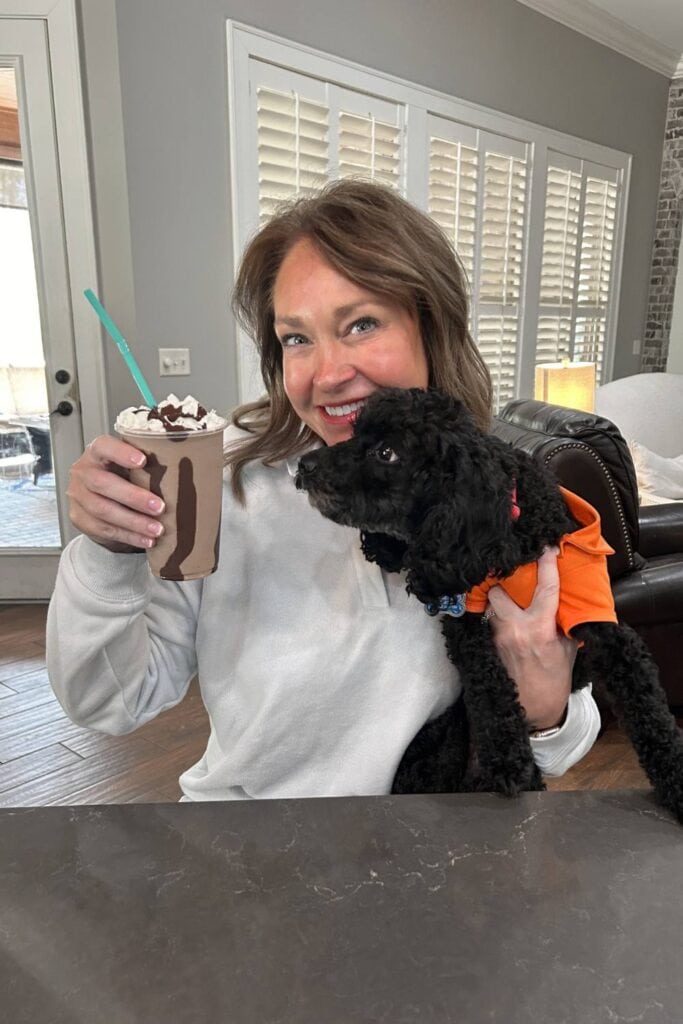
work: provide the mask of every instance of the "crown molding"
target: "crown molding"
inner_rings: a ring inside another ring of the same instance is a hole
[[[517,0],[527,6],[567,26],[669,78],[683,74],[683,59],[682,55],[586,0]]]

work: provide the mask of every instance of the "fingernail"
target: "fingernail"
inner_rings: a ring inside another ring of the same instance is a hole
[[[149,509],[155,512],[161,512],[165,506],[161,500],[153,498],[148,501],[148,505]]]
[[[163,531],[163,526],[157,522],[152,522],[147,527],[148,532],[158,537]]]
[[[130,460],[133,465],[140,466],[144,465],[145,459],[145,455],[142,453],[138,453],[134,455],[131,455]]]
[[[143,538],[142,542],[145,547],[150,548],[152,547],[155,542],[153,538]]]

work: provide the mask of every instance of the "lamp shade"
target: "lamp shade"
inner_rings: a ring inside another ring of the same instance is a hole
[[[535,398],[548,403],[584,411],[594,412],[596,368],[594,363],[582,362],[540,364],[536,365],[535,382]]]

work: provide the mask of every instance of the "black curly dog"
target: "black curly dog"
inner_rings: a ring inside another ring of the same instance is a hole
[[[537,561],[544,548],[577,529],[555,481],[525,453],[477,429],[463,404],[436,390],[385,389],[372,395],[361,411],[351,440],[305,454],[300,461],[296,482],[320,512],[337,523],[360,528],[364,556],[389,572],[406,571],[407,589],[434,613],[444,595],[463,595],[491,575],[504,579],[523,564]],[[544,788],[542,776],[532,757],[528,724],[515,687],[497,654],[485,616],[467,612],[459,616],[443,615],[442,623],[448,654],[460,673],[463,694],[446,712],[419,731],[404,754],[393,783],[393,792],[449,792],[481,790],[510,794]],[[583,643],[572,688],[584,687],[589,679],[600,680],[633,745],[660,802],[683,822],[683,740],[668,707],[654,662],[638,635],[628,626],[606,621],[576,625],[571,634]],[[511,516],[511,496],[515,487],[519,518]]]

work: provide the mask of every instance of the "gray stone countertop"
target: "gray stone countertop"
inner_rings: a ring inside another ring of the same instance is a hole
[[[513,801],[487,794],[0,810],[0,1019],[8,1024],[339,1024],[532,1024],[681,1024],[683,1020],[683,831],[645,792],[528,793]]]

